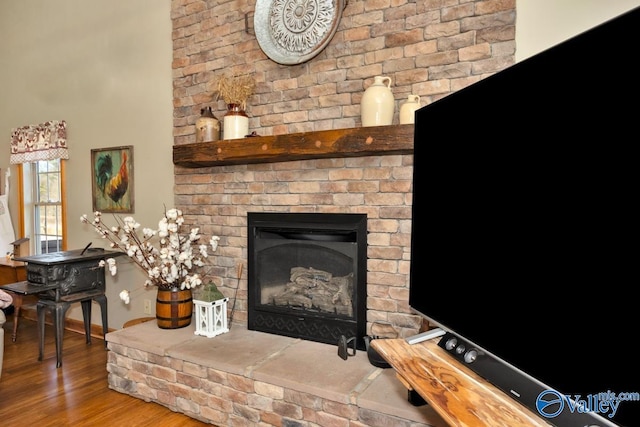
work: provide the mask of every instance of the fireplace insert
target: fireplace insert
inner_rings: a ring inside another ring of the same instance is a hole
[[[366,214],[304,213],[249,213],[248,220],[248,329],[337,345],[341,337],[355,338],[357,349],[365,350],[364,337],[366,333]]]

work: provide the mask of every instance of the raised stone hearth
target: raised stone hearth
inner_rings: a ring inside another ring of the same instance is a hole
[[[258,425],[293,426],[361,426],[412,427],[420,425],[444,427],[447,423],[428,405],[416,407],[407,402],[407,391],[395,376],[394,370],[377,368],[371,365],[364,351],[357,351],[355,356],[343,360],[337,354],[337,346],[249,330],[244,325],[232,325],[230,332],[211,338],[194,335],[194,326],[173,330],[161,329],[152,321],[109,333],[106,337],[109,351],[107,367],[109,388],[143,400],[157,403],[196,419],[215,425],[253,426]]]

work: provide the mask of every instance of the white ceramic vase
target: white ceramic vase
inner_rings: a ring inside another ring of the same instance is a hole
[[[401,124],[413,124],[415,121],[415,111],[420,108],[420,96],[416,95],[408,95],[407,101],[401,106],[400,111],[399,119]]]
[[[395,102],[393,94],[390,88],[392,78],[380,76],[374,76],[374,82],[364,93],[361,100],[361,116],[362,126],[379,126],[392,124],[395,107]]]

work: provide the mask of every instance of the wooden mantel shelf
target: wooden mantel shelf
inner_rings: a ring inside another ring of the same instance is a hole
[[[173,161],[175,165],[192,168],[216,166],[278,162],[324,158],[357,157],[379,155],[413,154],[414,124],[409,124],[398,125],[352,128],[297,133],[282,135],[253,137],[238,139],[178,145],[173,147]]]

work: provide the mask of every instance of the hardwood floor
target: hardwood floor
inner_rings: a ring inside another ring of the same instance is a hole
[[[55,341],[52,326],[46,326],[43,362],[38,361],[38,338],[36,321],[20,318],[17,342],[12,342],[13,315],[9,315],[4,326],[5,334],[4,364],[0,381],[0,425],[5,426],[31,426],[35,427],[54,426],[157,426],[203,426],[207,425],[155,403],[148,403],[108,388],[106,367],[107,355],[103,340],[92,338],[92,344],[87,346],[84,335],[65,330],[62,366],[56,369]]]

